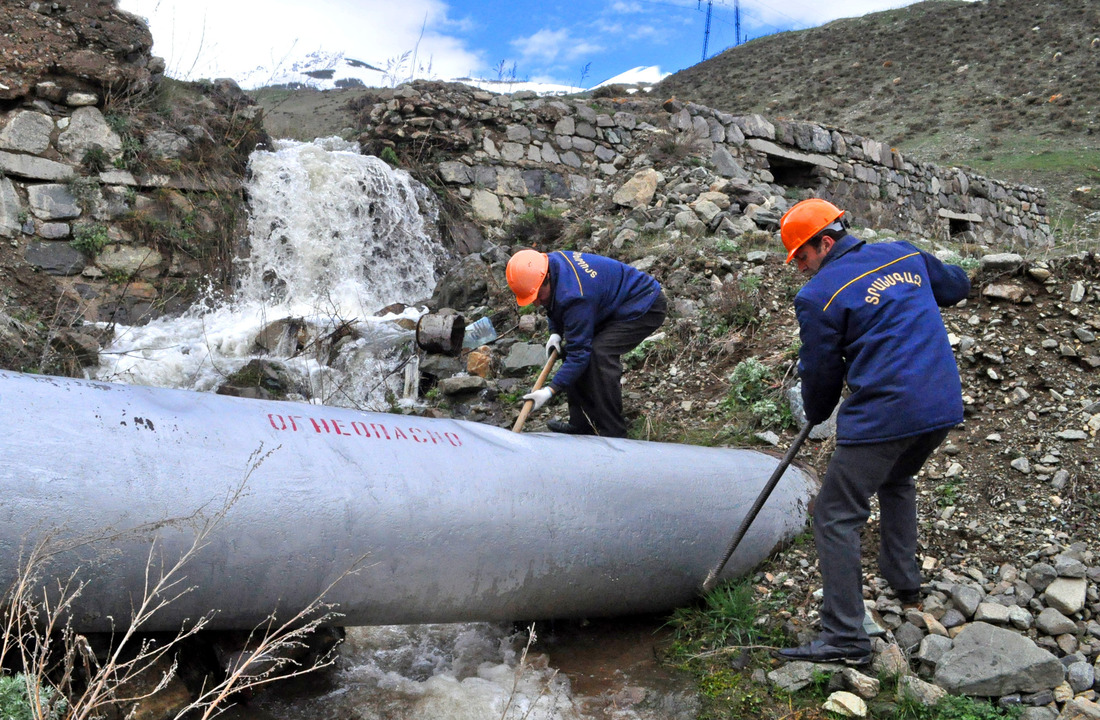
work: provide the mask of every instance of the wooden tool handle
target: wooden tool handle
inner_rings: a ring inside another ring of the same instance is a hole
[[[558,356],[558,352],[556,348],[551,350],[549,357],[534,385],[531,391],[541,389],[549,375],[550,371]],[[521,432],[526,420],[534,405],[534,400],[527,400],[524,404],[513,428],[513,432]]]

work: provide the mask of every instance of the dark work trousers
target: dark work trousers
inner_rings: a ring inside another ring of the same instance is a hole
[[[814,533],[823,583],[823,601],[820,613],[822,631],[819,638],[827,644],[843,648],[870,649],[870,640],[863,628],[864,610],[861,576],[861,530],[869,516],[871,495],[878,494],[880,511],[880,536],[879,571],[895,590],[917,590],[922,582],[916,557],[917,540],[916,486],[914,477],[934,450],[947,436],[949,431],[945,429],[888,442],[856,445],[838,445],[831,459],[813,509]]]
[[[645,314],[633,320],[607,323],[597,329],[592,342],[592,353],[587,367],[574,384],[566,390],[569,408],[570,424],[582,432],[607,437],[625,437],[627,433],[626,421],[623,417],[621,379],[623,370],[620,356],[636,347],[662,324],[666,316],[667,303],[663,291]]]

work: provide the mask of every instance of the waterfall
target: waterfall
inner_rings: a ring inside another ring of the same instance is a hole
[[[434,269],[444,250],[428,235],[423,214],[434,206],[420,198],[410,176],[375,157],[361,155],[353,143],[330,137],[309,143],[278,141],[274,151],[255,151],[249,162],[250,233],[240,265],[238,290],[228,299],[211,293],[181,317],[158,319],[144,326],[119,326],[94,375],[100,380],[210,391],[255,357],[278,361],[293,379],[292,399],[370,410],[387,410],[401,391],[401,364],[410,357],[411,330],[400,319],[415,320],[421,312],[413,308],[382,315],[379,310],[394,303],[409,304],[426,299],[434,288]]]
[[[314,302],[346,315],[363,318],[389,303],[423,300],[434,289],[433,268],[440,249],[427,237],[414,189],[407,172],[393,170],[379,158],[361,155],[354,144],[331,138],[308,144],[283,142],[275,152],[258,151],[251,157],[251,251],[238,295],[250,302]]]
[[[420,317],[416,308],[381,315],[380,310],[391,303],[410,304],[427,297],[434,288],[434,268],[444,251],[426,232],[423,216],[432,212],[407,174],[393,169],[377,158],[361,156],[353,145],[334,138],[306,143],[280,141],[274,151],[256,151],[250,160],[250,236],[241,257],[237,292],[225,299],[211,292],[181,317],[159,319],[142,326],[117,326],[114,341],[102,351],[97,380],[210,391],[255,357],[279,361],[303,388],[300,400],[372,410],[387,410],[401,383],[396,369],[412,356],[413,334],[406,321]],[[465,623],[450,625],[350,628],[336,666],[314,692],[263,695],[254,702],[273,720],[348,718],[428,720],[467,718],[474,720],[589,720],[567,679],[546,665],[545,657],[522,661],[522,640],[507,624]],[[650,710],[618,709],[620,720],[665,720],[661,707]]]

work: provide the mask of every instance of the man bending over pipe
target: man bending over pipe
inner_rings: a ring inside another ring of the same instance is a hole
[[[609,437],[626,437],[627,427],[622,410],[621,376],[622,370],[621,355],[633,349],[662,324],[666,314],[667,302],[659,283],[649,275],[613,259],[589,253],[559,251],[548,254],[525,248],[514,254],[506,268],[507,281],[520,307],[534,304],[546,308],[551,334],[546,345],[547,356],[556,349],[564,361],[547,386],[527,394],[522,399],[534,401],[533,410],[538,410],[553,396],[565,390],[568,397],[569,423],[552,420],[548,422],[549,429],[556,432]]]
[[[917,524],[915,476],[951,428],[964,421],[960,376],[939,309],[965,300],[971,287],[966,273],[905,242],[866,243],[848,234],[842,210],[819,198],[796,203],[781,219],[781,237],[789,257],[809,279],[794,299],[801,339],[799,369],[807,421],[813,425],[828,419],[846,382],[851,392],[841,405],[837,421],[836,446],[813,508],[813,529],[823,583],[820,636],[810,644],[778,651],[783,659],[865,665],[871,661],[870,639],[863,628],[864,610],[861,579],[860,534],[870,512],[869,498],[876,493],[881,507],[879,568],[904,605],[915,606],[920,602],[921,575],[917,561]]]

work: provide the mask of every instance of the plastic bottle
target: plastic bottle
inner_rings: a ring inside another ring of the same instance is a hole
[[[479,346],[493,341],[497,339],[498,335],[489,317],[483,317],[471,324],[466,326],[463,343],[463,348],[475,348]]]

